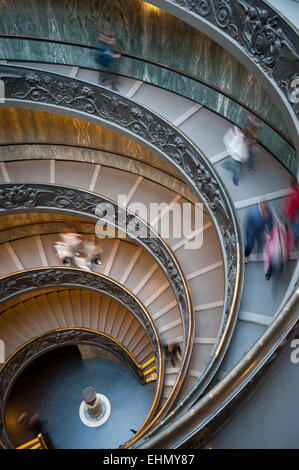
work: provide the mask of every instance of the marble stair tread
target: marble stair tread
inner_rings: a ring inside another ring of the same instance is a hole
[[[213,344],[194,344],[194,351],[196,351],[196,354],[193,354],[189,366],[190,369],[193,370],[203,371],[208,361],[214,346]]]
[[[164,274],[161,270],[157,270],[151,277],[148,283],[139,291],[138,295],[143,302],[146,307],[150,308],[154,305],[158,305],[153,302],[163,296],[163,305],[167,305],[169,303],[174,300],[174,296],[173,291],[169,283],[169,282]]]
[[[39,308],[39,306],[36,301],[36,298],[31,298],[33,299],[29,299],[24,302],[25,308],[26,310],[30,311],[30,312],[34,318],[34,319],[40,326],[41,331],[44,332],[48,331],[50,329],[55,327],[56,326],[51,323],[51,317],[46,315],[46,312],[45,312]]]
[[[194,351],[196,351],[198,357],[200,357],[200,360],[194,360],[195,355],[192,356],[188,369],[188,375],[186,380],[180,392],[180,398],[184,397],[190,390],[191,386],[193,387],[200,378],[207,364],[213,349],[213,345],[205,344],[194,344]]]
[[[216,375],[216,380],[217,377],[221,378],[232,369],[250,348],[259,338],[262,335],[266,328],[266,326],[261,325],[257,325],[252,323],[240,321],[238,320],[232,337],[231,342],[224,359]]]
[[[53,326],[55,325],[55,328],[60,328],[60,324],[59,317],[56,312],[52,307],[47,295],[41,295],[36,298],[36,301],[40,309],[47,317]]]
[[[26,182],[43,183],[49,183],[50,175],[50,160],[25,160],[19,161],[6,162],[6,170],[11,182],[18,182],[22,183]]]
[[[81,309],[83,310],[84,314],[83,320],[84,326],[84,327],[89,328],[91,328],[91,291],[84,290],[80,290],[80,299]]]
[[[215,301],[220,301],[224,299],[224,283],[223,266],[206,273],[202,274],[199,279],[195,278],[189,281],[188,281],[192,294],[193,307],[198,305],[207,304],[211,303]]]
[[[194,375],[187,374],[185,378],[183,386],[180,391],[179,398],[180,399],[181,399],[193,388],[196,383],[198,379],[199,378],[192,376]]]
[[[218,241],[217,233],[211,225],[208,229],[203,232],[202,237],[202,246],[198,249],[192,249],[192,245],[188,246],[182,246],[175,251],[175,255],[181,265],[184,266],[184,271],[185,275],[197,272],[209,266],[211,266],[218,262],[222,261],[222,255],[220,247]],[[207,243],[212,248],[207,251]],[[172,248],[176,245],[171,242],[171,246]],[[174,241],[177,243],[177,240]]]
[[[1,161],[0,166],[0,183],[5,183],[6,181],[6,180],[3,170],[3,164]]]
[[[194,102],[186,98],[163,89],[147,84],[143,84],[134,96],[134,100],[145,106],[147,106],[165,118],[170,121],[174,121],[189,110],[189,109],[194,107]]]
[[[219,326],[221,322],[223,310],[222,307],[217,307],[211,309],[195,312],[196,323],[195,336],[195,341],[197,337],[198,338],[215,338],[215,331],[217,334]]]
[[[277,284],[275,285],[274,274],[268,282],[265,279],[264,263],[248,263],[245,268],[244,287],[241,305],[241,310],[242,310],[268,316],[273,317],[280,305],[291,279],[295,265],[295,261],[290,261],[284,270]]]
[[[160,331],[165,330],[167,331],[167,326],[171,325],[171,323],[177,320],[179,316],[178,307],[173,307],[175,308],[171,309],[161,317],[155,320],[155,324],[158,330]],[[172,338],[182,337],[182,326],[180,323],[177,328],[179,332],[176,336],[172,333]]]
[[[223,142],[223,138],[228,129],[232,127],[232,124],[227,121],[213,112],[205,108],[201,108],[200,110],[179,126],[182,131],[202,150],[207,157],[211,158],[225,151],[226,149]]]
[[[18,268],[11,255],[4,244],[0,244],[0,256],[1,260],[0,267],[0,276],[3,276],[9,273],[17,272]]]
[[[102,166],[97,177],[93,192],[104,195],[118,203],[119,195],[128,195],[130,191],[136,182],[138,175],[133,174],[128,172],[108,167]]]
[[[70,162],[66,161],[56,160],[55,163],[55,184],[75,187],[81,189],[89,190],[95,168],[94,164],[75,162]]]
[[[176,194],[172,191],[160,185],[158,185],[148,180],[144,179],[138,187],[134,193],[130,201],[129,208],[136,204],[141,203],[145,205],[146,211],[148,221],[150,221],[150,205],[153,204],[165,203],[169,204],[173,199]],[[141,210],[140,215],[141,217]]]
[[[0,320],[0,324],[1,338],[4,342],[5,346],[5,353],[6,359],[10,353],[11,353],[27,340],[26,335],[23,334],[17,331],[15,327],[6,319],[5,315],[1,315]]]
[[[96,70],[92,70],[81,68],[79,67],[76,77],[76,78],[92,84],[99,84],[100,72]]]
[[[139,254],[139,258],[142,252],[140,248],[132,243],[124,242],[124,241],[119,244],[115,257],[114,261],[111,266],[110,275],[112,278],[117,279],[123,284],[125,282],[128,287],[127,279],[131,268],[132,271],[135,267],[134,258],[135,260]],[[105,249],[105,240],[99,241],[99,243],[103,250]]]
[[[32,332],[33,331],[37,334],[39,334],[44,331],[45,325],[44,327],[43,320],[39,318],[41,317],[39,316],[37,317],[31,309],[29,303],[27,306],[26,302],[22,302],[15,305],[11,308],[18,313],[21,317],[27,317],[28,324],[30,324],[30,328]],[[48,323],[47,326],[48,328]]]
[[[29,269],[33,267],[42,266],[42,262],[40,254],[34,237],[27,237],[21,239],[10,242],[10,245],[23,266],[23,269]]]
[[[8,308],[3,315],[4,319],[12,325],[15,330],[23,337],[27,339],[31,338],[32,336],[36,335],[36,330],[35,323],[33,326],[31,321],[30,323],[30,318],[27,317],[26,312],[22,314],[17,310],[13,308]]]

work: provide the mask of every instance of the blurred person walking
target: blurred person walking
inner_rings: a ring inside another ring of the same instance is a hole
[[[272,211],[268,205],[264,202],[260,202],[257,206],[252,207],[248,212],[245,221],[246,244],[245,253],[245,264],[250,255],[256,240],[258,247],[258,251],[262,251],[264,246],[265,240],[265,233],[270,233],[272,229],[273,225],[273,216]]]
[[[283,270],[284,265],[289,261],[291,251],[294,246],[294,244],[292,232],[287,222],[279,211],[274,211],[274,222],[270,234],[266,234],[266,240],[264,252],[265,264],[265,278],[268,282],[274,272],[275,278],[275,286],[276,286]]]
[[[114,72],[115,64],[115,59],[119,58],[120,54],[113,51],[112,47],[115,43],[115,37],[113,32],[104,28],[100,28],[96,49],[95,58],[96,60],[104,70],[104,73],[100,74],[99,84],[104,84],[110,77],[111,81],[112,90],[118,91],[117,86],[116,76]]]
[[[100,265],[102,264],[101,259],[101,254],[102,256],[103,250],[92,240],[88,240],[88,239],[84,241],[83,246],[83,251],[87,259],[89,265]]]
[[[54,245],[54,248],[60,260],[63,264],[64,265],[70,265],[74,254],[71,248],[65,243],[61,241],[57,241]]]
[[[178,360],[181,360],[181,348],[179,344],[177,343],[173,344],[164,345],[163,349],[164,351],[164,353],[167,359],[169,359],[173,367],[175,367]]]
[[[82,245],[82,236],[76,232],[72,232],[60,233],[60,239],[61,237],[63,243],[71,250],[74,255],[76,255],[79,251]]]

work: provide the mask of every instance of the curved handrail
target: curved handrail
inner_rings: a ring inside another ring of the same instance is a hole
[[[192,75],[176,68],[160,62],[118,50],[117,52],[121,54],[121,56],[140,61],[148,64],[157,66],[161,68],[178,74],[183,77],[191,79],[205,86],[229,99],[252,114],[268,126],[282,138],[292,147],[295,149],[294,143],[279,129],[268,119],[259,113],[253,108],[226,91],[198,77]],[[81,43],[35,36],[23,35],[0,34],[0,38],[7,39],[12,39],[44,42],[74,47],[79,47],[95,51],[97,47],[87,44]]]
[[[163,448],[166,444],[171,442],[171,446],[177,447],[193,435],[199,433],[201,437],[207,433],[213,422],[227,406],[237,399],[240,394],[269,361],[275,352],[285,340],[292,330],[296,327],[299,317],[299,286],[291,294],[283,308],[263,334],[259,339],[227,375],[223,380],[216,385],[198,402],[188,410],[178,416],[174,416],[175,419],[149,439],[144,439],[137,444],[136,448]]]
[[[115,338],[105,333],[88,328],[82,327],[64,327],[42,333],[29,340],[20,346],[17,350],[13,352],[5,362],[0,369],[0,401],[1,405],[0,410],[1,417],[0,422],[0,448],[13,448],[5,427],[5,414],[6,404],[13,386],[17,379],[27,366],[41,355],[62,346],[74,344],[86,344],[96,346],[100,346],[115,353],[136,377],[139,381],[142,380],[142,371],[139,363],[131,352]],[[158,392],[158,386],[151,409],[140,429],[143,429],[156,407],[159,393]],[[161,370],[158,375],[161,376]]]
[[[240,301],[243,282],[243,252],[240,248],[242,240],[234,206],[220,178],[209,161],[194,143],[170,123],[151,110],[119,94],[105,88],[50,72],[16,66],[0,66],[2,77],[6,84],[6,102],[8,103],[41,109],[45,109],[81,117],[128,134],[131,138],[152,149],[178,172],[204,203],[211,218],[218,232],[223,254],[225,271],[225,304],[220,331],[222,335],[221,344],[222,349],[214,359],[213,374],[221,360],[221,356],[227,349],[237,317]],[[33,197],[26,197],[35,207],[36,195],[33,191]],[[26,209],[22,195],[19,209]],[[4,199],[0,200],[0,207],[6,197],[3,191]]]

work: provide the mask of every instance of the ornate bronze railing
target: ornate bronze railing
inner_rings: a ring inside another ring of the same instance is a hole
[[[210,216],[218,231],[223,253],[225,273],[225,301],[223,318],[213,356],[209,365],[209,372],[201,382],[198,390],[195,386],[193,398],[197,395],[212,377],[223,358],[233,331],[237,316],[243,286],[243,254],[240,248],[241,237],[234,206],[213,166],[197,147],[181,132],[154,112],[110,90],[52,73],[18,67],[0,66],[2,77],[6,84],[6,103],[10,106],[24,106],[37,109],[54,110],[100,124],[124,133],[134,140],[154,151],[177,171],[203,201]],[[57,189],[57,197],[62,199],[66,209],[80,212],[81,202],[76,209],[76,197],[71,201],[62,197],[61,189]],[[27,204],[21,203],[19,209],[30,209],[30,204],[35,205],[35,191],[32,198],[27,195]],[[172,269],[168,269],[171,275],[172,283],[180,290],[183,286],[177,282],[178,278]],[[2,203],[0,198],[0,206],[5,207],[6,202]],[[187,343],[191,347],[190,336]],[[89,199],[95,197],[89,194]],[[34,185],[27,185],[28,189]],[[152,240],[148,243],[152,245]]]
[[[189,410],[185,409],[183,413],[172,415],[163,428],[155,429],[156,432],[139,442],[135,447],[144,448],[154,448],[177,447],[190,439],[190,447],[199,447],[208,440],[228,416],[235,402],[239,402],[246,394],[256,380],[268,366],[286,340],[298,325],[299,317],[299,288],[297,287],[277,316],[259,339],[229,373]]]
[[[294,148],[293,142],[276,126],[268,119],[259,113],[253,108],[234,96],[230,93],[203,79],[192,75],[184,71],[157,61],[121,51],[116,51],[120,53],[122,58],[126,58],[135,61],[140,61],[146,64],[158,67],[186,78],[205,86],[240,106],[249,113],[253,115],[268,126],[282,138],[292,147]],[[88,44],[48,38],[35,36],[4,34],[0,34],[1,39],[15,40],[44,42],[46,43],[85,49],[95,51],[96,47]],[[43,63],[53,63],[44,58]],[[95,64],[94,68],[98,69],[98,64]]]
[[[118,341],[105,333],[82,327],[71,327],[57,329],[44,333],[28,341],[15,351],[6,361],[0,370],[0,447],[5,448],[14,448],[5,426],[5,416],[6,404],[13,386],[15,382],[22,372],[36,359],[43,354],[63,346],[83,344],[100,347],[115,354],[121,361],[141,383],[144,383],[143,373],[140,365],[132,354]],[[145,421],[139,429],[143,429],[149,419],[152,415],[157,404],[157,398],[158,386],[155,397],[150,411]]]

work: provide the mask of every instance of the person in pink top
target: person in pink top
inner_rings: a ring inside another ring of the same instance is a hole
[[[299,185],[297,181],[292,183],[291,188],[291,194],[285,197],[282,204],[283,205],[283,209],[290,223],[294,240],[294,242],[299,235]]]
[[[277,210],[274,213],[274,223],[270,234],[266,235],[266,242],[264,250],[265,266],[265,279],[269,280],[273,272],[275,273],[276,280],[278,280],[282,272],[284,266],[290,258],[290,253],[294,246],[294,242],[292,232],[288,224],[284,219],[283,214],[280,214]]]

